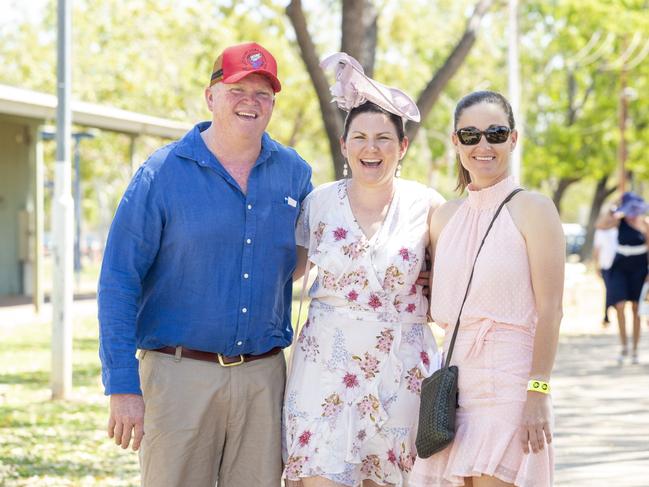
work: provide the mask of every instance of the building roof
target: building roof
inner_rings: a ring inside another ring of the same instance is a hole
[[[179,122],[106,106],[71,100],[72,123],[117,132],[135,135],[150,135],[174,139],[181,137],[191,128],[190,124]],[[5,114],[46,121],[56,119],[57,96],[0,84],[0,114]]]

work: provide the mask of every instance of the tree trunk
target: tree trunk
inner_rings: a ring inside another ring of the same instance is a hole
[[[560,215],[561,213],[561,201],[568,187],[579,180],[578,178],[561,178],[556,188],[553,193],[553,201]]]
[[[286,8],[286,12],[294,28],[301,55],[311,79],[318,98],[324,125],[327,135],[335,173],[335,179],[342,179],[342,170],[344,163],[344,158],[341,153],[338,140],[342,133],[343,125],[343,118],[342,113],[335,104],[331,104],[331,96],[328,82],[323,71],[319,65],[319,58],[307,28],[306,20],[302,9],[301,0],[292,0]]]
[[[434,74],[429,82],[420,95],[417,102],[421,115],[422,122],[427,117],[443,90],[461,66],[474,44],[481,21],[494,1],[490,0],[480,0],[476,5],[472,14],[467,23],[466,28],[462,36],[449,55],[440,69]],[[407,135],[412,142],[419,130],[420,124],[408,122],[406,129]]]
[[[378,28],[377,27],[378,13],[374,5],[371,0],[343,0],[342,4],[341,37],[341,51],[346,53],[358,60],[363,67],[366,75],[372,77],[374,72],[375,56]],[[359,18],[362,24],[359,27]]]
[[[593,240],[595,229],[595,224],[601,211],[602,206],[604,202],[615,190],[615,186],[607,189],[608,175],[605,175],[597,181],[597,183],[591,204],[591,208],[587,225],[585,242],[581,250],[580,255],[581,260],[584,261],[591,258],[593,246]]]
[[[289,138],[286,145],[290,147],[295,146],[298,140],[299,132],[302,126],[305,114],[305,111],[303,107],[301,107],[298,112],[293,125],[293,129]]]

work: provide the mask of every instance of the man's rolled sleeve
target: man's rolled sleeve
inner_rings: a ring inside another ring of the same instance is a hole
[[[136,318],[142,290],[142,283],[158,252],[164,218],[164,213],[159,188],[154,188],[154,174],[145,164],[135,174],[120,203],[111,226],[104,254],[98,289],[100,359],[102,363],[102,378],[106,395],[118,393],[130,393],[141,394],[136,356]]]

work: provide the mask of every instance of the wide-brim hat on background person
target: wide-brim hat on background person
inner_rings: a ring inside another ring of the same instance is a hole
[[[218,82],[228,83],[235,83],[247,76],[251,74],[257,74],[265,76],[269,81],[275,93],[281,91],[281,84],[277,76],[277,64],[275,59],[270,52],[260,45],[253,42],[248,42],[227,47],[216,59],[214,63],[209,85],[210,86]]]
[[[389,112],[408,120],[420,122],[420,113],[416,103],[410,96],[398,89],[384,85],[365,75],[363,68],[357,60],[342,51],[326,57],[320,64],[323,69],[335,69],[336,82],[331,86],[330,90],[338,107],[347,112],[365,102],[370,101]]]
[[[649,204],[639,195],[631,191],[623,193],[620,205],[616,208],[616,212],[620,213],[628,217],[636,217],[648,212],[649,210]]]

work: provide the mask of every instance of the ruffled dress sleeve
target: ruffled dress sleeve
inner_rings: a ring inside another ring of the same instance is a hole
[[[310,249],[310,239],[311,241],[309,217],[310,202],[312,198],[311,193],[303,200],[297,222],[296,226],[295,239],[298,246]]]

